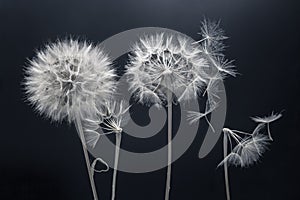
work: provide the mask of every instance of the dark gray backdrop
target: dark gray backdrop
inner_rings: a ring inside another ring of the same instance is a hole
[[[236,64],[241,75],[236,78],[228,78],[225,82],[228,100],[226,125],[237,129],[250,130],[254,127],[248,116],[270,113],[274,108],[278,111],[285,109],[283,118],[272,125],[274,141],[259,164],[248,169],[230,169],[232,200],[300,199],[299,168],[299,151],[297,147],[300,143],[299,129],[300,101],[299,95],[300,89],[300,62],[299,57],[300,43],[299,34],[300,22],[299,18],[300,8],[298,1],[286,0],[150,0],[127,0],[111,1],[89,0],[82,1],[76,0],[0,0],[0,121],[1,125],[0,154],[0,199],[92,199],[89,183],[79,139],[73,126],[53,124],[37,115],[24,101],[24,96],[20,83],[23,78],[23,66],[27,58],[31,58],[44,43],[71,35],[80,37],[97,43],[115,34],[128,29],[149,26],[163,27],[179,31],[197,39],[200,22],[204,17],[223,20],[221,24],[230,38],[227,42],[229,46],[226,53],[228,57],[236,60]],[[226,199],[223,181],[223,171],[215,168],[222,156],[222,145],[220,140],[215,148],[205,159],[199,160],[197,154],[204,136],[201,131],[188,151],[177,161],[173,164],[173,174],[171,196],[171,200]],[[155,172],[144,174],[135,174],[119,173],[117,191],[117,200],[149,200],[164,199],[165,169]],[[152,142],[137,144],[125,138],[122,144],[134,151],[145,151],[164,144],[165,135],[160,134]],[[112,171],[96,176],[97,189],[102,199],[109,199]],[[144,113],[141,109],[136,115],[143,119]],[[120,59],[117,63],[121,68],[125,59]]]

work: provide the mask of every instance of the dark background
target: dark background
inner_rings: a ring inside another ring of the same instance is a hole
[[[117,33],[133,28],[151,26],[164,27],[176,30],[198,39],[199,25],[204,16],[211,19],[222,19],[221,26],[231,38],[226,42],[229,46],[226,53],[228,57],[234,59],[241,75],[236,78],[228,78],[225,82],[228,101],[226,125],[240,130],[252,130],[255,124],[249,120],[248,116],[269,114],[272,110],[278,111],[285,110],[283,118],[271,125],[274,141],[260,163],[248,169],[230,168],[232,199],[238,200],[293,199],[300,199],[299,147],[300,143],[299,125],[300,121],[300,97],[300,58],[300,6],[297,0],[173,0],[125,0],[113,1],[87,0],[83,1],[75,0],[0,0],[0,102],[1,107],[0,172],[0,199],[92,199],[91,193],[80,142],[74,127],[63,124],[53,124],[34,113],[32,108],[24,102],[24,96],[20,83],[23,78],[23,66],[27,59],[34,56],[35,50],[47,42],[70,35],[81,37],[97,43]],[[223,170],[215,168],[222,156],[222,144],[221,140],[206,158],[199,160],[197,156],[203,137],[201,131],[188,151],[173,164],[171,200],[216,199],[225,199],[225,191],[223,181]],[[130,174],[119,172],[117,191],[117,200],[153,200],[164,199],[165,169],[145,174]],[[96,175],[96,183],[100,199],[109,199],[112,171],[105,174]]]

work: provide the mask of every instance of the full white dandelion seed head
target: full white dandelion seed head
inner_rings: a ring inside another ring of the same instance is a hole
[[[97,46],[88,43],[70,39],[71,40],[59,41],[45,46],[45,48],[37,53],[36,57],[32,59],[26,69],[25,88],[28,99],[40,113],[50,118],[54,121],[61,121],[66,118],[69,122],[73,121],[77,114],[82,118],[89,116],[96,116],[104,102],[105,102],[111,97],[116,86],[115,75],[114,71],[111,67],[111,62],[107,55]]]
[[[251,117],[252,120],[258,123],[270,123],[275,121],[282,117],[282,114],[280,113],[276,113],[272,112],[269,116],[261,117]]]
[[[133,47],[129,62],[127,66],[127,73],[130,86],[130,90],[138,101],[145,104],[156,104],[163,105],[168,99],[168,90],[169,90],[176,95],[179,101],[197,97],[198,94],[206,84],[207,78],[201,75],[202,68],[208,67],[205,59],[201,58],[199,49],[193,45],[191,43],[188,39],[180,36],[173,36],[162,33],[160,34],[150,35],[140,39],[140,41]]]

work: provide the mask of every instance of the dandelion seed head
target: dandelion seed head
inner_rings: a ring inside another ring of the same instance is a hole
[[[233,149],[231,153],[226,156],[224,160],[219,164],[219,166],[224,164],[226,161],[228,165],[244,167],[248,167],[254,164],[259,161],[259,160],[263,154],[268,148],[269,142],[269,138],[263,134],[258,134],[254,136],[250,136],[242,139],[241,142],[236,145]],[[229,129],[226,129],[227,133],[233,132]]]
[[[200,57],[200,50],[191,44],[191,41],[183,37],[167,35],[162,33],[143,37],[133,48],[129,63],[127,66],[127,70],[128,80],[130,84],[130,90],[138,101],[146,104],[150,103],[163,105],[168,100],[167,93],[167,89],[171,90],[178,98],[179,101],[194,98],[196,97],[201,88],[205,86],[207,79],[200,74],[201,68],[207,67],[207,63],[206,60]]]
[[[253,137],[249,137],[248,139],[246,139],[236,146],[234,150],[232,151],[237,153],[241,156],[242,162],[241,168],[242,167],[247,167],[255,163],[259,160],[262,155],[266,150],[269,143],[268,141],[269,141],[268,137],[262,134],[259,134]]]
[[[217,54],[222,55],[222,53],[221,52],[225,49],[225,45],[223,43],[224,40],[228,38],[225,34],[224,30],[220,28],[220,21],[216,21],[207,19],[205,19],[202,21],[201,28],[199,34],[203,38],[199,41],[203,41],[202,43],[204,52],[207,54]]]
[[[38,52],[36,57],[30,61],[29,65],[26,67],[25,88],[28,99],[41,114],[45,115],[55,121],[61,121],[66,118],[69,122],[73,121],[76,115],[78,115],[83,118],[90,115],[95,116],[104,102],[111,97],[116,85],[114,72],[111,66],[111,61],[103,52],[100,48],[88,43],[70,39],[71,40],[59,41],[52,44],[46,45],[44,49]]]

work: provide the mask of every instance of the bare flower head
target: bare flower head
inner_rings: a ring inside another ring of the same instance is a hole
[[[180,36],[170,36],[162,33],[143,37],[133,48],[129,63],[127,66],[127,73],[129,78],[130,88],[131,92],[135,94],[136,99],[142,103],[149,104],[147,103],[162,104],[168,100],[167,94],[167,90],[169,90],[177,96],[179,101],[185,99],[196,98],[200,90],[206,85],[207,79],[201,75],[202,68],[208,67],[205,59],[201,58],[199,49],[191,44],[189,40]]]
[[[29,65],[26,69],[25,88],[28,99],[36,108],[40,113],[45,115],[55,121],[61,121],[66,118],[70,123],[78,115],[83,118],[90,115],[95,116],[99,114],[99,110],[103,104],[110,98],[115,88],[115,75],[111,66],[111,62],[108,57],[104,54],[100,48],[86,42],[81,42],[72,40],[59,41],[52,44],[46,45],[44,49],[38,52],[36,57],[30,61]]]

